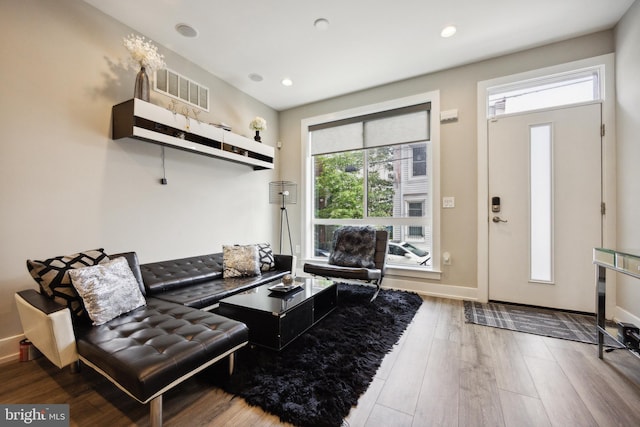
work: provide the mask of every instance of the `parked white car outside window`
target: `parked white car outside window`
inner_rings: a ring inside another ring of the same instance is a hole
[[[389,247],[387,257],[387,262],[390,264],[405,264],[420,266],[425,266],[432,259],[428,251],[419,248],[407,242],[389,242]]]

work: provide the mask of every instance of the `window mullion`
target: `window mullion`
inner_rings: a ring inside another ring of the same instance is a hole
[[[363,187],[364,185],[363,192],[363,218],[368,220],[369,216],[369,208],[368,199],[369,187],[368,182],[369,176],[368,178],[369,162],[369,150],[364,148],[363,170]],[[364,141],[364,122],[363,124],[363,140],[366,146],[366,141]]]

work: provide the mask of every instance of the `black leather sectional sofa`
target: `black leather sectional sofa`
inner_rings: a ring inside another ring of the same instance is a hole
[[[223,253],[212,254],[144,264],[140,265],[141,276],[148,296],[194,308],[209,309],[215,307],[220,300],[234,294],[253,288],[277,279],[292,271],[293,256],[274,254],[275,268],[269,271],[263,271],[261,275],[247,277],[223,278]]]
[[[293,256],[274,255],[276,268],[253,277],[223,278],[223,261],[221,253],[143,264],[139,264],[135,252],[109,256],[125,257],[144,295],[147,304],[132,310],[98,326],[84,326],[72,322],[69,308],[57,303],[42,293],[32,289],[18,292],[15,297],[25,335],[48,359],[61,368],[68,365],[76,366],[79,360],[90,366],[132,397],[142,403],[150,403],[150,425],[162,425],[162,393],[229,355],[229,369],[233,371],[233,354],[248,342],[248,329],[244,324],[207,311],[215,306],[223,298],[280,278],[292,270]]]

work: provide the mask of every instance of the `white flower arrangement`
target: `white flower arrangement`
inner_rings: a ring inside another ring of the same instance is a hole
[[[147,71],[151,72],[165,67],[164,56],[157,51],[157,47],[152,44],[150,40],[146,41],[144,37],[132,34],[127,37],[123,38],[125,47],[130,52],[130,64],[135,67],[144,67]]]
[[[255,131],[266,131],[267,129],[267,123],[265,119],[261,117],[257,116],[250,122],[249,126],[250,128],[251,129]]]

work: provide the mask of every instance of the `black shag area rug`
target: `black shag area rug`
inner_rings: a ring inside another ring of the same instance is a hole
[[[366,391],[384,357],[395,345],[423,302],[421,297],[414,293],[382,289],[374,302],[369,302],[374,288],[360,285],[338,284],[338,306],[334,311],[279,352],[257,347],[245,347],[237,354],[234,374],[219,386],[228,392],[242,397],[250,404],[280,417],[281,421],[300,426],[340,426],[352,407],[357,404],[359,396]]]
[[[464,301],[464,309],[466,322],[516,331],[592,344],[597,344],[596,319],[594,315],[583,314],[565,311],[520,305],[490,302],[486,304],[477,302]],[[605,335],[605,344],[610,347],[617,348],[622,347],[609,337]]]

